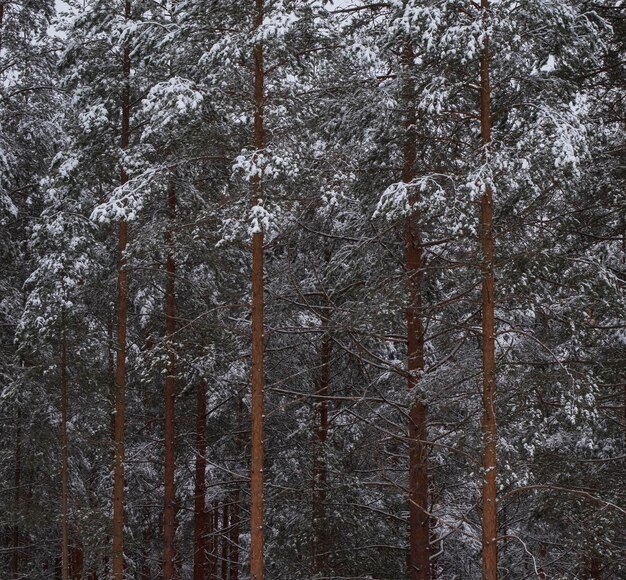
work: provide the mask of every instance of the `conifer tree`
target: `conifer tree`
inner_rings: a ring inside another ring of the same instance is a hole
[[[0,377],[0,576],[10,578],[303,578],[620,578],[624,576],[624,321],[623,22],[615,1],[481,1],[330,2],[318,0],[70,2],[55,21],[50,2],[0,3]]]

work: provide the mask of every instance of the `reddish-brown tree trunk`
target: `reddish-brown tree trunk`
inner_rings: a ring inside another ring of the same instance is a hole
[[[77,538],[72,547],[71,556],[71,564],[70,568],[72,580],[80,580],[83,578],[84,562],[84,552],[82,544]]]
[[[168,359],[165,386],[164,434],[165,440],[164,484],[163,554],[164,558],[163,575],[164,580],[172,580],[175,575],[175,540],[176,520],[175,475],[175,364],[176,355],[174,350],[176,306],[175,289],[175,275],[174,244],[172,228],[176,212],[176,190],[172,182],[168,190],[168,211],[171,224],[166,230],[165,237],[167,249],[166,270],[165,313]]]
[[[317,383],[315,403],[317,422],[315,431],[316,441],[313,464],[313,558],[314,574],[324,574],[328,569],[328,559],[329,547],[326,517],[327,482],[328,476],[325,454],[328,435],[328,422],[330,374],[330,362],[332,343],[330,336],[326,336],[323,340],[320,351],[320,373]]]
[[[253,233],[252,240],[252,307],[251,392],[251,511],[250,580],[264,580],[264,499],[263,480],[264,446],[263,436],[264,428],[264,247],[264,234],[262,230]],[[264,79],[263,46],[259,41],[254,48],[254,62],[255,66],[254,81],[254,144],[257,152],[261,152],[265,146],[264,123]],[[261,189],[261,179],[258,175],[253,178],[251,186],[252,203],[257,204]],[[263,0],[256,0],[257,11],[255,25],[257,29],[262,25],[264,16]]]
[[[263,580],[263,560],[264,540],[263,517],[263,479],[264,445],[263,436],[264,424],[264,396],[263,351],[264,340],[263,331],[263,310],[264,306],[263,287],[263,232],[258,232],[253,235],[252,299],[252,405],[251,484],[251,543],[250,560],[251,580]]]
[[[409,449],[409,577],[413,580],[430,580],[431,573],[429,544],[430,540],[430,518],[428,508],[428,457],[426,421],[427,415],[427,407],[424,401],[415,395],[415,401],[410,404],[408,432]],[[419,216],[413,213],[407,217],[405,224],[405,245],[409,303],[406,309],[408,389],[415,393],[418,388],[424,366],[424,329],[422,307],[422,290],[424,274],[423,252],[418,220]],[[415,92],[410,70],[414,67],[414,55],[410,40],[405,41],[403,56],[403,66],[405,75],[404,102],[406,108],[402,179],[404,183],[410,184],[415,179],[416,147],[416,131]],[[410,194],[411,204],[415,202],[415,194]]]
[[[112,553],[112,571],[114,580],[123,580],[124,568],[124,540],[123,536],[124,516],[124,457],[125,453],[124,438],[125,415],[126,362],[128,299],[128,281],[127,260],[125,254],[128,242],[128,223],[123,219],[119,224],[118,245],[117,315],[115,387],[114,464],[113,532]],[[121,149],[127,149],[129,145],[130,131],[130,89],[129,82],[131,66],[129,46],[125,44],[123,52],[123,73],[125,80],[122,96],[122,116]],[[130,20],[131,12],[130,0],[125,0],[125,18]],[[129,179],[124,167],[121,168],[120,182],[123,186]]]
[[[151,555],[153,538],[152,515],[150,506],[145,508],[144,515],[146,523],[146,528],[143,534],[142,561],[138,577],[142,580],[151,580],[152,576],[152,560]],[[154,417],[152,411],[152,395],[149,387],[147,384],[143,394],[143,405],[145,410],[144,425],[147,437],[151,439],[154,423]],[[145,349],[147,353],[151,353],[154,346],[152,337],[148,336],[145,341]],[[152,356],[149,354],[148,359],[148,365],[152,365]]]
[[[590,559],[589,566],[589,572],[590,580],[602,580],[602,567],[601,558],[595,556]]]
[[[232,495],[232,500],[230,528],[230,548],[229,552],[230,572],[230,580],[239,580],[239,538],[240,516],[240,492],[239,488],[236,488]]]
[[[203,379],[198,385],[197,398],[196,441],[195,470],[194,511],[194,567],[193,580],[206,580],[206,567],[207,562],[206,554],[207,518],[205,502],[206,490],[205,472],[206,468],[206,450],[207,446],[206,433],[206,383]]]
[[[229,505],[227,500],[225,500],[223,505],[222,520],[221,543],[221,580],[228,580],[228,570],[229,548],[228,534],[229,520]]]
[[[69,533],[68,510],[68,445],[67,422],[67,390],[68,386],[67,367],[67,341],[65,327],[61,331],[60,358],[61,416],[60,438],[61,458],[61,502],[62,524],[62,548],[61,553],[62,576],[63,580],[68,580],[69,576]]]
[[[238,580],[239,576],[239,547],[240,525],[240,487],[239,483],[235,483],[231,496],[230,520],[229,541],[229,561],[230,569],[229,580]],[[236,411],[237,421],[237,433],[235,439],[235,444],[239,453],[242,453],[245,446],[245,440],[242,427],[244,406],[241,398],[237,396],[237,407]]]
[[[497,426],[495,409],[496,379],[495,357],[494,272],[493,200],[491,187],[486,184],[481,201],[480,237],[482,256],[482,319],[483,415],[482,425],[483,437],[483,483],[482,496],[483,518],[482,534],[483,554],[482,572],[484,580],[495,580],[497,576],[497,532],[496,473],[497,466],[496,449]],[[489,40],[486,36],[481,52],[480,63],[480,106],[481,136],[486,159],[489,145],[491,141],[491,114],[489,69],[490,63]],[[485,19],[489,7],[488,0],[481,0],[482,11]]]

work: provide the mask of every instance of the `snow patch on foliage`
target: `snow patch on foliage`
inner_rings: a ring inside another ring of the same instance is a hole
[[[204,95],[191,80],[179,77],[174,77],[152,86],[147,96],[142,102],[141,116],[149,121],[144,128],[142,135],[142,141],[148,141],[153,135],[170,131],[174,127],[190,121],[188,120],[201,109],[204,99]]]

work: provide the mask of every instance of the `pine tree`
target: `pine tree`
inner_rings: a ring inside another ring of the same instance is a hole
[[[70,2],[67,13],[49,27],[53,7],[45,2],[0,4],[0,203],[2,272],[0,276],[0,417],[0,536],[3,546],[0,575],[7,578],[202,577],[330,578],[623,577],[624,377],[624,243],[622,22],[615,2],[419,1],[356,3],[262,0],[253,3],[141,0],[132,3]],[[114,409],[119,396],[116,363],[123,367],[124,419]],[[116,457],[115,425],[123,427],[123,459]]]
[[[264,437],[264,301],[264,233],[260,224],[252,231],[252,277],[251,380],[252,397],[251,402],[251,520],[250,575],[253,580],[264,580],[264,502],[263,493]],[[265,98],[264,77],[264,48],[260,38],[254,46],[254,146],[258,154],[265,146],[264,105]],[[262,176],[258,173],[251,178],[251,203],[256,207],[262,203]],[[264,7],[263,0],[256,0],[255,27],[257,34],[264,21]]]

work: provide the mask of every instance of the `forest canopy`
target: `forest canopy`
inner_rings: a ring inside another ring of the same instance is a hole
[[[626,2],[620,0],[69,0],[0,0],[0,577],[9,579],[318,580],[625,579],[626,575]]]

